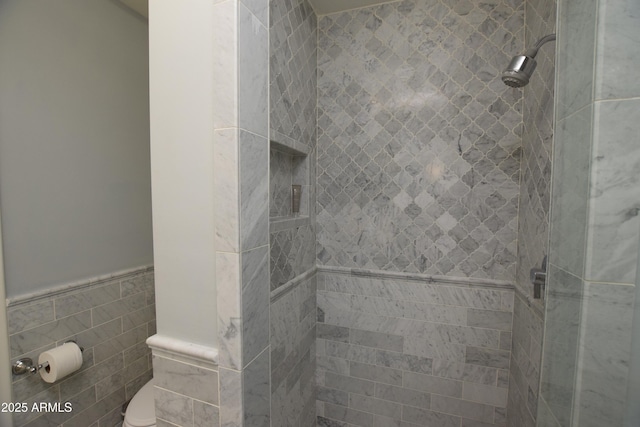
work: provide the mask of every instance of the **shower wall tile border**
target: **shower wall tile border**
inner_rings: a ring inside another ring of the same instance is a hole
[[[512,285],[449,277],[447,283],[438,283],[433,277],[383,272],[328,268],[318,267],[317,366],[318,399],[317,403],[318,425],[398,425],[409,422],[413,425],[467,425],[504,426],[506,421],[507,392],[514,290]]]
[[[37,360],[39,354],[72,339],[84,347],[82,367],[79,371],[53,384],[46,383],[37,375],[12,377],[13,401],[31,403],[38,402],[72,402],[72,413],[15,413],[14,420],[15,427],[47,425],[86,426],[89,422],[101,426],[111,426],[112,420],[118,420],[122,404],[129,399],[152,377],[150,351],[144,341],[156,332],[154,278],[153,267],[146,266],[63,285],[46,293],[40,293],[9,301],[7,317],[12,345],[12,362],[25,356]]]
[[[318,265],[317,268],[318,272],[322,272],[361,277],[368,277],[382,279],[416,281],[436,285],[458,285],[482,288],[497,288],[511,290],[515,289],[513,283],[509,281],[448,276],[432,275],[367,269]]]

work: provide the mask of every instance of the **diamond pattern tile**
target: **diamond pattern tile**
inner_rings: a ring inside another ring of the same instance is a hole
[[[443,275],[479,277],[509,280],[515,277],[517,214],[522,128],[522,93],[504,86],[498,76],[512,54],[523,49],[523,3],[502,0],[490,3],[408,0],[321,17],[318,23],[318,135],[317,204],[318,236],[317,255],[319,264]]]
[[[315,260],[315,255],[313,242],[315,241],[315,232],[311,226],[304,226],[292,229],[271,233],[271,246],[270,255],[271,277],[271,290],[274,290],[289,281],[313,267]]]
[[[270,125],[273,135],[281,134],[294,140],[312,147],[315,143],[316,127],[316,70],[317,52],[316,48],[317,30],[317,19],[308,1],[287,0],[285,1],[270,1]]]
[[[317,19],[307,0],[277,0],[269,2],[270,26],[270,117],[271,139],[285,144],[289,142],[306,145],[309,153],[309,195],[311,206],[315,206],[315,149],[317,137],[317,78]],[[315,212],[310,212],[310,225],[271,234],[271,290],[275,289],[312,267],[315,261]],[[270,169],[270,217],[290,215],[290,205],[292,161],[291,156],[271,150]]]
[[[525,294],[532,295],[532,290],[529,280],[529,269],[540,264],[543,258],[548,252],[548,238],[550,191],[551,158],[553,139],[553,104],[555,43],[548,43],[540,50],[537,59],[538,65],[529,85],[524,88],[523,115],[527,119],[524,123],[522,142],[522,176],[520,188],[520,196],[517,274],[516,283]],[[556,4],[554,0],[536,0],[527,3],[527,19],[525,29],[526,44],[531,45],[544,35],[555,32],[555,18]]]

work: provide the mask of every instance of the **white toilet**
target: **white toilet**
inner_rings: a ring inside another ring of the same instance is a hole
[[[156,425],[155,403],[154,396],[154,384],[152,379],[139,390],[132,399],[129,404],[126,411],[123,427],[155,427]]]

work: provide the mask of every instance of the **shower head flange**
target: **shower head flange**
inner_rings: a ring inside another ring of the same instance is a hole
[[[548,42],[556,39],[556,34],[550,34],[543,37],[531,48],[526,51],[524,55],[518,55],[513,57],[507,68],[502,73],[501,78],[506,85],[516,88],[522,87],[528,84],[537,64],[535,58],[540,48],[543,45]]]

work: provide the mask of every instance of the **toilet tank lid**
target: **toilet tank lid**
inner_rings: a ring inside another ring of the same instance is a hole
[[[125,419],[127,423],[133,427],[146,427],[155,425],[156,421],[154,393],[154,384],[152,379],[135,394],[127,408]]]

